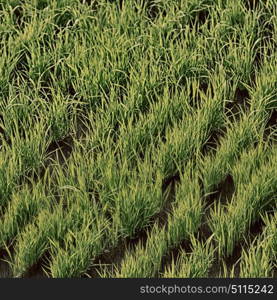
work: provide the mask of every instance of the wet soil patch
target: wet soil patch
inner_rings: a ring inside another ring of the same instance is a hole
[[[241,87],[237,87],[237,88],[234,95],[234,99],[226,104],[225,109],[226,116],[233,122],[238,121],[240,117],[242,112],[246,112],[249,110],[250,104],[249,105],[250,96],[249,91],[245,88]]]
[[[48,277],[45,272],[44,273],[43,267],[45,264],[44,257],[43,257],[39,259],[36,264],[35,264],[25,273],[23,277],[26,278],[48,278]]]
[[[205,201],[206,205],[207,208],[216,202],[219,202],[224,205],[230,202],[235,192],[235,184],[233,179],[231,175],[229,174],[214,188],[214,192],[205,197]]]
[[[73,140],[72,136],[68,136],[58,141],[53,141],[49,146],[46,152],[47,154],[48,152],[48,159],[50,158],[54,159],[54,158],[61,164],[63,164],[69,157],[73,150]]]
[[[222,137],[224,137],[224,136],[226,132],[226,128],[222,128],[218,130],[214,130],[210,135],[208,139],[204,145],[203,146],[201,152],[204,156],[206,156],[212,153],[216,153],[216,151],[218,147],[220,144],[219,142]]]
[[[8,254],[6,250],[1,249],[0,252],[0,278],[11,278],[12,276],[12,274],[10,266],[6,260],[8,260]]]

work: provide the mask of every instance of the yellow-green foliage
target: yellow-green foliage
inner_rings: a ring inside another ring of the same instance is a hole
[[[28,276],[28,271],[36,264],[50,277],[69,277],[94,276],[97,270],[102,277],[137,277],[194,277],[209,276],[214,268],[213,262],[219,265],[217,276],[265,277],[274,275],[276,264],[276,220],[277,164],[276,160],[277,58],[276,52],[277,34],[277,2],[273,0],[262,1],[230,0],[124,0],[120,1],[100,0],[2,0],[0,4],[0,248],[7,254],[0,258],[9,262],[10,272],[14,277]],[[228,257],[233,256],[235,248],[241,249],[241,256],[234,266],[228,266]],[[254,238],[251,229],[258,222],[266,224],[263,233]],[[103,266],[97,259],[111,252],[116,259]],[[171,261],[172,252],[179,254]],[[227,180],[233,184],[226,188]]]

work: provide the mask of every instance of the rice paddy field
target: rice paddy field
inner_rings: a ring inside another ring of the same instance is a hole
[[[120,1],[96,0],[0,0],[0,277],[48,277],[61,278],[84,277],[141,278],[244,277],[277,277],[277,7],[276,0],[125,0]]]

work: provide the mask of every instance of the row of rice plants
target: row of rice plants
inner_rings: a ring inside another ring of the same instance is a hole
[[[218,245],[218,251],[221,256],[227,256],[231,255],[235,246],[243,237],[249,229],[251,224],[257,220],[259,213],[263,211],[269,206],[274,204],[277,184],[276,183],[276,149],[274,148],[268,156],[262,155],[256,155],[258,150],[251,151],[242,157],[242,161],[238,162],[234,169],[233,173],[240,173],[234,177],[237,181],[235,182],[236,190],[230,202],[225,205],[219,204],[212,208],[209,225],[216,241]],[[250,167],[245,168],[245,165],[253,165]]]
[[[227,122],[228,125],[226,134],[221,138],[219,140],[215,155],[214,153],[203,158],[203,179],[205,191],[208,195],[230,172],[232,167],[240,155],[243,149],[250,147],[254,143],[261,142],[264,138],[264,132],[266,128],[266,124],[272,112],[276,106],[274,102],[274,96],[276,93],[275,81],[274,71],[276,74],[276,57],[273,57],[266,61],[262,69],[258,72],[256,80],[255,87],[251,90],[251,94],[249,102],[250,106],[249,111],[242,113],[240,120],[233,122]]]
[[[137,245],[134,251],[127,251],[119,269],[115,273],[115,277],[151,277],[156,276],[160,269],[162,259],[169,249],[178,245],[183,240],[190,237],[197,230],[200,225],[203,211],[203,203],[200,192],[200,188],[197,175],[197,172],[190,174],[190,170],[181,176],[181,182],[177,189],[176,198],[172,206],[172,211],[169,216],[167,226],[160,228],[156,225],[153,228],[148,234],[148,236],[145,247],[141,242]]]

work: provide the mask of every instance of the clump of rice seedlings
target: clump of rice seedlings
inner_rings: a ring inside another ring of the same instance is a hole
[[[94,158],[91,152],[87,151],[86,147],[82,144],[76,139],[73,139],[74,148],[69,158],[64,163],[65,168],[60,168],[59,165],[55,165],[55,162],[51,165],[54,170],[53,178],[55,178],[56,185],[55,186],[55,190],[59,193],[59,189],[65,190],[64,189],[76,191],[76,190],[85,193],[89,193],[93,194],[97,180],[97,168],[96,164],[93,164]],[[70,198],[69,203],[70,205]]]
[[[228,53],[225,60],[224,64],[226,64],[226,68],[232,75],[237,77],[240,83],[247,83],[251,82],[251,78],[255,70],[255,61],[258,44],[259,40],[257,39],[255,31],[250,32],[243,31],[238,38],[240,43],[235,42],[232,38],[227,42],[229,42]]]
[[[60,207],[55,209],[54,213],[51,213],[47,210],[41,211],[39,215],[36,218],[36,222],[28,224],[17,238],[16,243],[14,247],[14,254],[10,263],[12,271],[14,277],[22,277],[27,271],[30,268],[39,260],[49,247],[49,238],[60,237],[64,236],[69,221],[65,218],[64,213]]]
[[[265,224],[263,233],[257,238],[253,241],[248,249],[246,248],[243,249],[240,261],[240,277],[252,277],[256,278],[271,277],[273,276],[274,267],[276,267],[277,232],[276,228],[277,220],[277,212],[271,218],[267,215],[262,218]]]
[[[258,73],[256,77],[255,84],[254,88],[250,89],[251,98],[250,107],[250,111],[255,114],[257,118],[263,118],[264,116],[268,117],[269,113],[275,108],[275,110],[277,105],[276,100],[276,69],[277,59],[276,54],[269,57],[265,56],[261,69]]]
[[[182,249],[180,250],[176,263],[173,259],[171,265],[168,266],[162,276],[166,278],[199,278],[208,277],[209,270],[213,263],[214,259],[214,254],[215,250],[212,244],[212,239],[210,238],[205,242],[201,242],[194,237],[191,237],[190,241],[191,243],[191,249],[189,253],[187,253]]]
[[[23,166],[26,171],[24,172],[35,170],[40,166],[42,166],[45,160],[46,156],[46,151],[51,141],[45,139],[45,132],[48,130],[42,124],[38,123],[33,126],[32,132],[25,132],[26,136],[24,140],[18,137],[12,140],[12,144],[16,153],[21,161]]]
[[[175,122],[187,117],[191,109],[189,108],[188,97],[185,93],[178,93],[172,98],[169,93],[168,86],[164,91],[163,100],[158,102],[154,102],[150,107],[148,114],[143,114],[139,120],[133,124],[134,120],[130,118],[130,122],[120,130],[118,142],[122,141],[122,151],[126,152],[126,155],[134,154],[144,152],[144,149],[151,144],[158,145],[159,140],[163,138],[166,128],[171,127]]]
[[[247,184],[252,175],[254,175],[257,170],[270,161],[272,153],[268,142],[261,141],[254,147],[250,147],[247,151],[243,150],[241,153],[240,159],[232,166],[231,171],[232,177],[235,183],[243,184]]]
[[[41,99],[37,98],[33,99],[34,95],[32,95],[31,89],[25,83],[20,87],[14,87],[9,83],[9,97],[6,99],[4,98],[0,105],[1,111],[1,127],[4,140],[9,141],[14,137],[20,134],[21,137],[24,136],[24,132],[30,127],[38,122],[38,116],[44,113],[41,110]]]
[[[113,220],[119,225],[119,230],[123,236],[133,236],[137,230],[145,227],[149,222],[151,217],[158,213],[163,206],[164,198],[162,192],[162,182],[163,178],[160,173],[153,174],[150,168],[154,167],[150,159],[147,159],[138,165],[138,172],[130,171],[124,187],[120,188],[116,193],[114,197],[115,204],[113,214]]]
[[[9,151],[3,151],[4,149],[6,150],[10,150],[10,148],[5,144],[1,146],[0,159],[0,209],[1,213],[2,211],[6,206],[6,205],[10,199],[12,193],[18,181],[18,172],[20,172],[20,164],[17,164],[18,160],[14,153],[13,153]]]
[[[14,257],[12,258],[11,265],[13,272],[16,277],[21,276],[50,248],[50,241],[62,241],[67,233],[68,232],[74,230],[79,231],[83,223],[83,216],[87,213],[87,219],[93,220],[98,217],[97,208],[89,199],[88,194],[75,190],[73,194],[72,189],[62,189],[59,196],[60,200],[58,204],[51,208],[41,211],[32,223],[30,223],[16,240]],[[30,239],[32,240],[30,244]]]
[[[2,247],[19,233],[21,232],[22,228],[26,226],[39,212],[45,209],[51,205],[51,199],[46,196],[44,182],[40,182],[33,186],[32,190],[27,186],[23,186],[20,190],[12,193],[11,198],[6,208],[3,216],[0,223],[0,247]]]
[[[181,182],[178,186],[176,192],[175,200],[172,206],[172,211],[168,218],[167,231],[167,239],[169,243],[170,247],[177,247],[179,243],[186,238],[188,238],[190,234],[196,232],[200,225],[204,208],[204,205],[201,193],[200,184],[198,175],[198,172],[193,170],[194,168],[190,162],[187,166],[188,170],[185,174],[181,176]]]
[[[16,169],[19,177],[30,172],[37,172],[39,167],[42,167],[45,161],[50,140],[46,139],[48,129],[43,121],[37,120],[35,122],[33,121],[30,123],[27,121],[20,124],[15,124],[14,131],[10,138],[10,145],[8,146],[10,155],[14,156],[16,159]],[[30,130],[29,126],[33,126]]]
[[[115,271],[114,277],[123,278],[139,278],[143,277],[145,278],[154,277],[158,271],[160,267],[163,255],[165,254],[168,248],[166,237],[166,233],[164,228],[159,228],[158,225],[154,225],[150,233],[149,231],[147,241],[145,247],[141,242],[137,245],[134,251],[128,251],[126,252],[120,267],[121,268]]]
[[[104,237],[107,238],[107,234],[106,230],[108,225],[106,218],[91,219],[90,214],[86,215],[84,212],[83,217],[83,224],[79,227],[74,228],[66,233],[61,243],[55,241],[51,241],[51,247],[50,251],[52,260],[50,261],[49,271],[52,277],[57,278],[65,278],[78,277],[85,273],[92,264],[93,259],[103,251],[105,247]]]
[[[48,115],[49,132],[51,136],[51,140],[58,141],[70,134],[73,128],[73,123],[76,116],[76,110],[75,106],[79,102],[66,99],[60,92],[52,90],[51,94],[53,99],[48,109],[49,110]]]
[[[96,172],[101,179],[97,179],[98,183],[94,181],[96,190],[99,198],[99,202],[106,213],[111,216],[114,225],[123,237],[134,236],[136,232],[146,226],[154,215],[159,212],[163,205],[164,199],[162,189],[162,182],[163,178],[160,172],[152,172],[156,169],[149,152],[145,154],[145,160],[143,161],[138,157],[134,158],[134,162],[123,159],[114,160],[113,152],[108,152],[98,158],[96,165]]]
[[[172,176],[176,172],[177,168],[181,166],[196,153],[199,153],[206,141],[207,141],[213,130],[218,130],[223,125],[223,111],[224,105],[220,97],[225,95],[224,86],[220,89],[217,85],[224,83],[224,79],[222,79],[222,73],[215,81],[215,86],[214,88],[217,93],[212,99],[205,96],[206,100],[202,107],[191,114],[188,118],[183,120],[180,124],[176,125],[173,129],[169,129],[166,133],[166,142],[161,145],[158,155],[163,171],[165,177]]]

